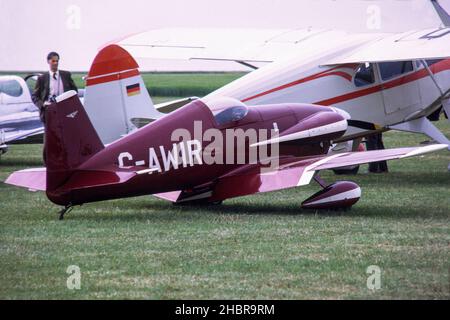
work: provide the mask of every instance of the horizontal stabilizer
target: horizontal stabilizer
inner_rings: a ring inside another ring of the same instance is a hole
[[[5,183],[12,185],[29,189],[31,191],[46,191],[46,168],[34,168],[32,169],[27,169],[14,172],[6,179]]]
[[[145,118],[141,117],[131,118],[130,121],[135,127],[140,128],[156,120],[164,115],[174,111],[195,100],[200,99],[193,95],[192,97],[184,98],[179,99],[162,103],[155,105],[156,110],[160,112],[159,115],[151,118]]]
[[[74,190],[107,185],[123,183],[137,175],[133,172],[118,172],[104,171],[80,170],[73,173],[69,179],[61,188],[61,190],[67,189],[68,190]],[[46,191],[46,168],[34,168],[30,169],[27,169],[14,172],[6,179],[5,183],[12,185],[29,189],[31,191]]]
[[[165,113],[169,113],[176,110],[189,103],[200,98],[193,96],[191,97],[179,99],[162,103],[155,105],[155,108],[159,111]]]

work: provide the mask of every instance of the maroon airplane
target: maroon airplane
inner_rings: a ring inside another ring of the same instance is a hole
[[[225,98],[217,101],[196,100],[173,112],[166,115],[107,145],[102,143],[87,114],[74,91],[69,91],[56,98],[56,102],[47,108],[45,138],[46,168],[27,169],[12,173],[5,182],[30,189],[45,191],[49,200],[64,207],[60,212],[60,220],[69,208],[85,203],[151,194],[176,203],[205,203],[216,204],[230,198],[306,185],[314,179],[323,189],[302,202],[302,208],[322,209],[349,208],[359,200],[361,193],[360,187],[352,181],[340,181],[327,185],[318,177],[317,171],[377,161],[404,158],[446,148],[446,145],[439,145],[360,152],[351,152],[328,155],[332,140],[342,136],[347,128],[347,113],[335,108],[306,104],[281,104],[257,106],[247,106],[239,101]],[[126,64],[114,63],[120,70],[109,69],[104,82],[118,81],[118,77],[111,77],[111,73],[121,73],[129,68]],[[130,91],[136,91],[133,86],[118,82]]]

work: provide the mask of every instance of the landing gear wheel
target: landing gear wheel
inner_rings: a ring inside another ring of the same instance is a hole
[[[357,184],[351,181],[338,181],[329,185],[327,185],[317,174],[314,178],[317,183],[323,188],[301,203],[302,208],[324,211],[345,211],[350,209],[359,199],[361,195],[361,189]]]

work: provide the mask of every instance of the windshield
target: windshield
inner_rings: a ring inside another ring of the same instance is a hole
[[[221,126],[230,123],[242,120],[247,114],[249,109],[245,106],[241,105],[242,106],[238,106],[230,107],[222,111],[215,115],[215,119],[217,123]]]
[[[360,65],[357,70],[354,79],[354,83],[356,87],[360,87],[372,84],[376,81],[375,80],[373,66],[372,64],[366,63]]]
[[[21,86],[19,82],[15,80],[0,80],[0,93],[4,93],[7,95],[14,97],[18,97],[22,95],[23,91]]]

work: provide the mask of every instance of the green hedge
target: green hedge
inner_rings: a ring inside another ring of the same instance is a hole
[[[214,72],[209,73],[143,73],[142,75],[148,91],[149,91],[151,96],[169,97],[203,96],[246,74],[243,72],[234,72],[226,73]],[[73,73],[73,78],[78,88],[84,88],[85,84],[82,78],[87,73]],[[30,73],[16,73],[0,72],[0,75],[14,74],[23,77]]]
[[[244,75],[246,73],[239,73],[234,73],[146,73],[142,74],[144,82],[151,96],[171,97],[204,96],[211,92]],[[83,74],[74,74],[73,77],[78,87],[83,88],[85,83],[82,79]]]

